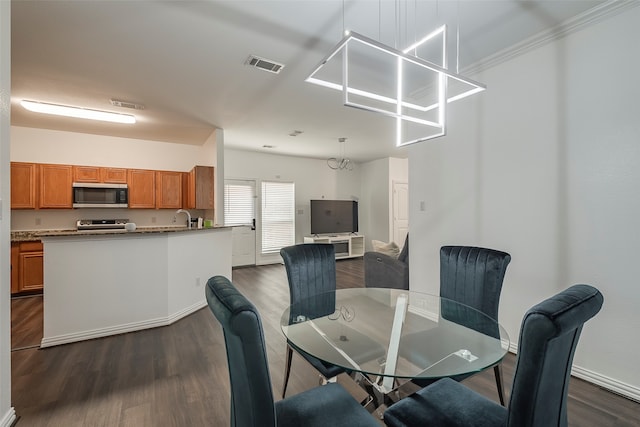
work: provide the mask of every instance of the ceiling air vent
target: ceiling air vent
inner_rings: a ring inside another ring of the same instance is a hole
[[[245,64],[262,70],[277,74],[284,68],[284,65],[275,62],[264,58],[258,57],[254,55],[250,55],[245,62]]]
[[[110,99],[110,103],[114,106],[139,110],[141,110],[145,109],[145,106],[141,104],[137,104],[132,102],[125,101],[114,99]]]

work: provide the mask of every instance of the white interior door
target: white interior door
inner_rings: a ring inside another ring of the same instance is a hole
[[[226,179],[224,193],[225,225],[232,226],[232,266],[256,265],[256,233],[255,229],[256,207],[256,182],[252,180]]]
[[[409,209],[408,196],[408,183],[404,182],[399,182],[393,181],[393,194],[392,198],[393,208],[393,240],[401,249],[408,231],[409,224],[408,207]]]

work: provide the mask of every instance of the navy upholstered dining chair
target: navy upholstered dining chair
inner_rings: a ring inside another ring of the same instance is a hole
[[[390,427],[427,426],[450,427],[564,427],[568,426],[567,413],[567,397],[573,357],[584,323],[599,312],[603,303],[603,295],[595,288],[588,285],[575,285],[527,310],[521,325],[517,362],[509,404],[506,408],[469,389],[463,385],[448,378],[442,379],[391,406],[384,414],[385,423]]]
[[[334,383],[311,389],[291,397],[274,402],[261,318],[255,306],[244,297],[226,277],[216,276],[208,280],[205,292],[209,307],[222,326],[226,347],[231,389],[231,399],[230,426],[235,427],[299,427],[380,426],[373,416],[356,401],[341,385]]]
[[[455,312],[450,311],[445,300],[452,300],[471,307],[483,313],[493,319],[498,320],[498,310],[502,286],[507,267],[512,258],[508,253],[493,249],[468,246],[443,246],[440,251],[440,297],[444,298],[441,309],[441,315],[445,319],[464,324],[465,320],[457,317]],[[501,404],[505,404],[501,363],[494,365],[494,373],[499,397]],[[421,334],[430,332],[426,331],[406,337],[404,345],[411,346],[420,346],[428,341],[421,338]],[[435,381],[427,379],[414,379],[414,383],[422,387],[429,385]],[[473,374],[451,377],[457,381],[461,381]],[[479,331],[499,338],[499,332]]]
[[[301,315],[308,319],[312,319],[332,314],[335,310],[336,270],[335,250],[332,244],[312,243],[289,246],[281,249],[280,253],[284,261],[290,292],[290,304],[295,311],[290,312],[291,321]],[[385,355],[385,349],[366,336],[343,325],[344,333],[350,338],[340,344],[351,347],[348,351],[356,362],[361,362]],[[293,349],[318,371],[323,380],[327,380],[347,371],[345,369],[325,362],[307,353],[288,340],[282,397],[285,397],[291,368]]]

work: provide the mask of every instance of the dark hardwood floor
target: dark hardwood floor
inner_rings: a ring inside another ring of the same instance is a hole
[[[206,307],[170,326],[44,349],[25,349],[12,351],[12,400],[18,416],[17,427],[62,426],[131,426],[188,427],[229,425],[229,383],[225,349],[220,326]],[[233,270],[233,282],[258,308],[262,317],[275,397],[279,399],[283,378],[285,341],[279,327],[279,319],[289,300],[285,271],[281,264]],[[569,410],[569,426],[621,427],[640,426],[640,404],[621,397],[573,377],[570,387]],[[293,395],[318,384],[317,374],[301,359],[295,355],[288,392]],[[363,287],[363,267],[361,259],[338,261],[338,287]],[[465,384],[497,401],[493,371],[466,380]],[[42,331],[41,314],[32,313],[33,325],[21,325],[16,334],[35,336]],[[510,384],[513,374],[515,357],[509,354],[504,361],[505,384]],[[27,337],[15,336],[17,342]]]
[[[12,351],[25,348],[38,347],[43,337],[43,325],[42,294],[25,296],[16,297],[11,299],[11,347]]]

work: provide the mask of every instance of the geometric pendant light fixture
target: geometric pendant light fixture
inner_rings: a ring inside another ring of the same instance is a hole
[[[447,27],[444,25],[401,51],[355,32],[346,32],[344,37],[316,66],[305,81],[341,91],[344,105],[386,115],[396,119],[396,146],[403,146],[439,137],[446,134],[446,104],[485,90],[485,85],[451,71],[447,68]],[[427,52],[431,55],[428,60],[421,58],[421,52]],[[378,71],[377,77],[372,70]],[[439,53],[434,57],[434,50]]]

